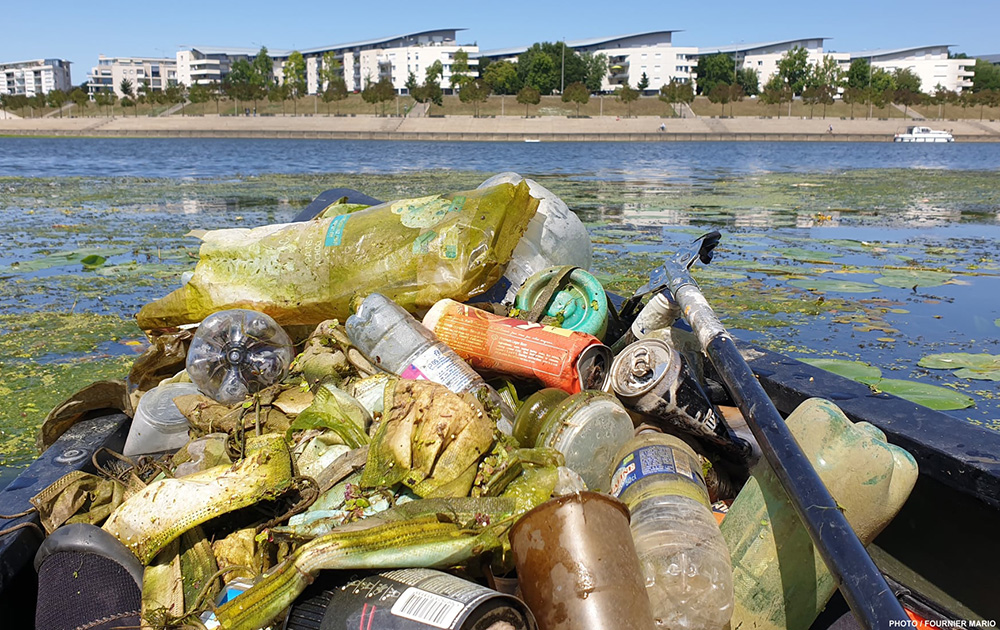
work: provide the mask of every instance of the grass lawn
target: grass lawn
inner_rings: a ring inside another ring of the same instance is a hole
[[[579,115],[592,117],[605,116],[626,116],[629,110],[625,104],[620,102],[613,96],[591,96],[588,102],[579,106]],[[493,95],[484,103],[480,104],[480,116],[525,116],[525,105],[518,103],[514,95],[501,96]],[[528,116],[577,116],[577,104],[563,102],[560,96],[543,96],[539,105],[527,105]],[[631,104],[631,116],[672,116],[673,114],[668,104],[661,101],[656,97],[642,97]],[[429,111],[430,116],[445,115],[471,116],[474,112],[474,105],[470,103],[462,103],[456,95],[445,95],[442,106],[432,105]]]
[[[789,106],[787,102],[777,105],[766,105],[758,99],[747,98],[742,101],[725,105],[725,116],[762,117],[789,117]],[[820,105],[810,106],[797,99],[791,106],[791,117],[800,118],[824,118],[824,107]],[[711,103],[705,96],[698,96],[690,107],[699,116],[722,116],[723,105]],[[852,118],[852,106],[839,101],[825,108],[825,118],[829,119]],[[904,118],[903,112],[893,107],[876,108],[872,112],[871,118]],[[853,118],[859,119],[868,117],[868,106],[856,103],[853,107]]]
[[[948,120],[958,120],[962,119],[971,120],[995,120],[1000,119],[1000,107],[985,107],[981,108],[978,106],[965,108],[952,104],[940,105],[942,106],[928,105],[918,105],[915,109],[922,115],[929,119]]]

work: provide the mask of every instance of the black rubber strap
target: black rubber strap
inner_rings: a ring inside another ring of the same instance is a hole
[[[580,267],[568,265],[560,268],[548,282],[542,291],[536,298],[529,311],[520,315],[519,318],[532,322],[538,322],[544,317],[549,304],[557,292],[564,287],[572,272]]]

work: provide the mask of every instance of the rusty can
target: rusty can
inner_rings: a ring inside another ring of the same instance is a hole
[[[622,502],[605,494],[593,492],[580,492],[552,499],[527,512],[511,528],[509,536],[523,596],[542,630],[574,630],[580,628],[626,628],[640,630],[652,630],[654,622],[641,570],[629,526],[629,512]]]
[[[426,630],[438,629],[457,630],[485,630],[498,627],[520,630],[536,630],[537,626],[531,612],[520,599],[444,572],[421,567],[373,573],[354,574],[339,572],[315,585],[301,597],[292,608],[286,621],[285,630]]]
[[[745,458],[748,452],[746,443],[733,437],[718,411],[714,406],[677,351],[660,339],[648,338],[630,344],[616,357],[611,369],[611,387],[625,406],[659,421],[667,431],[679,431],[705,441],[737,459]]]
[[[475,369],[539,381],[544,385],[573,393],[589,389],[603,389],[606,383],[612,356],[609,348],[593,335],[500,316],[447,299],[436,302],[425,317],[422,323]]]

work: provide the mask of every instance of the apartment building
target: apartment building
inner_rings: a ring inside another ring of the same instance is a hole
[[[398,93],[406,93],[405,84],[411,71],[419,83],[424,81],[427,68],[439,61],[443,68],[442,87],[446,89],[450,86],[451,68],[455,53],[462,50],[469,54],[470,73],[475,74],[478,61],[472,58],[480,52],[476,44],[457,44],[457,33],[466,29],[451,28],[429,30],[360,41],[312,48],[301,50],[306,63],[307,77],[307,92],[311,94],[321,93],[326,87],[321,80],[323,57],[331,51],[342,66],[343,76],[348,90],[357,91],[364,89],[368,81],[376,82],[384,77],[388,77]],[[288,56],[274,55],[282,67]]]
[[[252,61],[259,52],[259,48],[190,46],[176,54],[177,80],[186,86],[220,83],[229,73],[234,62],[242,59]],[[279,50],[269,50],[268,54],[272,60],[274,76],[280,77],[283,64],[279,59],[286,59],[291,51]]]
[[[70,68],[71,62],[59,59],[39,59],[24,61],[0,63],[0,94],[25,95],[30,97],[56,90],[68,91],[72,89],[71,73]]]
[[[124,57],[106,57],[100,54],[97,66],[91,69],[86,86],[87,92],[92,95],[101,91],[112,91],[119,97],[124,96],[120,88],[123,79],[128,79],[136,90],[143,85],[147,85],[150,91],[163,91],[167,86],[178,83],[176,59],[166,58]]]
[[[567,47],[579,53],[605,54],[608,61],[608,74],[603,78],[601,91],[612,91],[627,83],[635,88],[644,73],[650,82],[647,91],[652,92],[676,79],[684,83],[693,80],[698,51],[697,47],[678,47],[673,45],[672,34],[679,31],[663,30],[617,36],[591,38],[566,42]],[[495,61],[504,60],[516,61],[517,56],[526,51],[528,46],[484,51],[478,55]]]
[[[975,59],[949,59],[949,45],[933,45],[907,48],[867,50],[849,53],[848,60],[843,62],[845,69],[849,66],[850,61],[856,59],[868,59],[872,68],[881,68],[891,73],[898,69],[909,69],[921,79],[921,91],[932,95],[939,85],[945,89],[958,92],[971,87],[974,73]]]
[[[798,47],[806,50],[808,62],[814,64],[822,62],[823,57],[829,55],[840,63],[849,62],[849,56],[844,53],[824,53],[823,46],[824,41],[831,38],[821,37],[815,37],[746,44],[740,43],[726,46],[698,47],[698,57],[722,53],[733,57],[734,69],[752,69],[757,71],[760,86],[763,87],[778,71],[778,61],[792,49]]]

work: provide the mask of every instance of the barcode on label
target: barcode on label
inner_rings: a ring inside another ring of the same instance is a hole
[[[464,608],[463,604],[441,596],[417,588],[411,587],[406,589],[392,607],[391,614],[431,625],[438,628],[451,628],[454,623]]]

